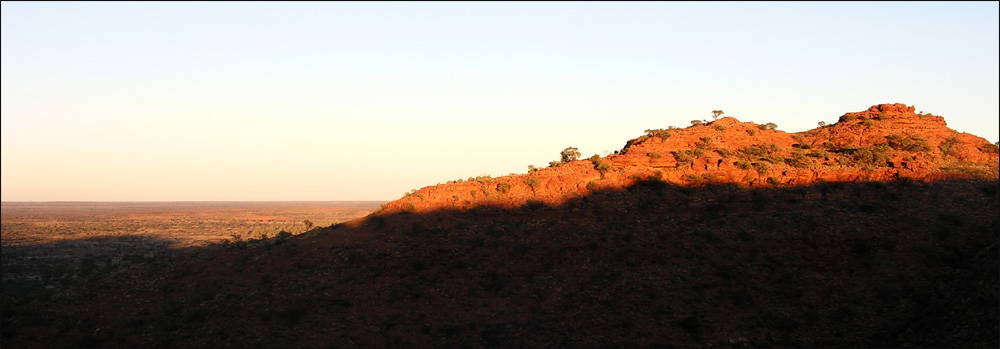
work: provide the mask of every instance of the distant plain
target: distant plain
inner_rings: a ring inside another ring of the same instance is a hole
[[[77,280],[102,272],[165,256],[184,247],[202,246],[231,241],[273,238],[283,231],[296,235],[314,228],[324,227],[364,216],[379,209],[383,201],[271,201],[221,202],[2,202],[2,209],[2,277],[5,292],[52,290],[62,289]]]

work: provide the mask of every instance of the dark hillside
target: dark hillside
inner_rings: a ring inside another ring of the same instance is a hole
[[[204,248],[194,248],[91,279],[77,288],[36,298],[4,288],[2,347],[519,347],[687,347],[710,346],[884,347],[1000,347],[1000,151],[995,143],[947,128],[943,117],[920,113],[903,104],[884,104],[841,116],[837,123],[798,133],[781,132],[771,123],[760,125],[728,117],[688,127],[648,130],[613,155],[584,158],[570,146],[547,168],[495,178],[482,176],[416,189],[367,217],[294,236],[286,233],[268,239],[238,240]]]
[[[655,180],[641,180],[621,190],[599,190],[553,207],[535,201],[512,209],[484,206],[466,210],[386,213],[296,236],[194,249],[170,260],[140,265],[99,279],[46,301],[3,308],[3,347],[217,347],[228,346],[271,347],[337,346],[358,347],[604,347],[623,346],[998,347],[1000,334],[1000,249],[1000,185],[996,179],[822,183],[808,186],[744,188],[729,184],[686,187]]]

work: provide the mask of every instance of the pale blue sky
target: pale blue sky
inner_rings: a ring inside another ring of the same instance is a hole
[[[709,119],[716,108],[743,121],[774,122],[783,130],[795,133],[879,103],[904,103],[947,118],[949,127],[997,141],[1000,113],[998,2],[701,3],[655,2],[452,3],[230,2],[2,2],[2,201],[94,200],[392,200],[412,189],[460,178],[526,172],[528,164],[544,166],[568,146],[577,146],[585,156],[615,151],[646,129],[689,125],[692,119]]]

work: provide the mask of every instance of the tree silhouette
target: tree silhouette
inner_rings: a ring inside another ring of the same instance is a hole
[[[561,158],[561,163],[567,163],[573,161],[578,160],[581,154],[578,149],[579,148],[573,147],[569,147],[560,152]]]
[[[712,111],[713,117],[713,119],[717,119],[725,113],[721,110],[714,110]]]

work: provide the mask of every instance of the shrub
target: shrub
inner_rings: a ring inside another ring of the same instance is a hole
[[[686,150],[676,151],[672,153],[675,159],[678,163],[678,166],[689,164],[693,164],[694,158],[690,153],[690,151]]]
[[[781,157],[774,158],[782,149],[773,143],[766,143],[762,145],[742,147],[737,152],[737,156],[744,159],[755,160],[765,159],[771,162],[778,162],[782,161]]]
[[[597,160],[593,161],[594,165],[594,168],[600,173],[601,177],[601,178],[605,178],[606,172],[607,172],[614,168],[609,164],[608,163],[603,161],[598,158]]]
[[[871,148],[873,151],[887,153],[891,151],[891,148],[885,143],[881,143],[873,146]]]
[[[588,190],[593,191],[597,189],[598,187],[596,182],[592,181],[591,181],[587,183],[586,188]]]
[[[535,211],[545,207],[547,205],[542,201],[533,199],[531,200],[527,200],[523,207],[528,210]]]
[[[984,153],[991,154],[995,154],[1000,153],[1000,147],[996,144],[989,143],[985,143],[978,148]]]
[[[703,181],[706,183],[717,183],[721,180],[720,179],[717,174],[711,173],[706,173],[701,176]]]
[[[530,177],[526,179],[525,179],[524,183],[529,186],[532,190],[533,191],[535,191],[537,187],[540,183],[541,182],[538,178]]]
[[[651,153],[647,153],[647,156],[654,159],[657,159],[662,157],[662,155],[656,152],[649,152]]]
[[[471,177],[467,180],[470,182],[474,182],[473,181],[481,183],[487,183],[491,181],[492,177],[489,175],[483,175],[475,177]]]
[[[762,174],[766,173],[770,170],[772,166],[769,163],[765,162],[755,162],[751,164],[758,172],[758,173]]]
[[[612,169],[611,165],[607,163],[602,161],[598,161],[595,167],[595,169],[602,173],[606,172]]]
[[[829,153],[827,151],[823,150],[813,150],[807,154],[807,156],[821,158],[825,158],[829,157]]]
[[[931,150],[931,146],[928,144],[926,140],[921,137],[916,135],[912,135],[909,139],[912,140],[912,144],[910,144],[905,147],[905,150],[913,152],[927,152]]]
[[[757,146],[747,146],[740,148],[737,152],[737,156],[741,158],[752,159],[757,159],[765,155],[765,151],[761,147]]]
[[[508,182],[501,182],[496,185],[496,190],[500,193],[506,193],[511,189],[512,185]]]
[[[892,149],[915,152],[925,152],[930,150],[931,148],[926,140],[919,136],[915,135],[907,137],[897,134],[892,134],[888,136],[885,136],[888,146],[892,148]]]
[[[692,126],[695,126],[703,124],[703,121],[701,120],[691,120],[691,122],[690,122]]]
[[[941,144],[939,148],[944,155],[948,155],[955,156],[956,152],[954,147],[958,142],[957,137],[953,136]]]
[[[549,167],[556,167],[562,164],[560,161],[558,161],[554,160],[549,163]]]
[[[720,132],[723,131],[727,130],[729,127],[730,126],[719,124],[714,124],[713,126],[715,130],[720,131]]]
[[[851,164],[851,160],[850,160],[847,158],[842,156],[838,156],[837,158],[836,156],[836,161],[839,165],[843,166],[847,166]]]
[[[781,156],[777,154],[772,154],[774,155],[769,155],[761,159],[767,161],[774,164],[783,163],[785,159]]]
[[[768,183],[772,185],[780,185],[781,183],[781,182],[780,178],[776,177],[769,177],[767,180]]]
[[[840,122],[844,122],[856,120],[857,117],[855,115],[851,114],[846,114],[842,116],[839,119]]]
[[[874,125],[874,121],[870,120],[866,120],[861,124],[866,127],[870,127]]]
[[[766,124],[759,125],[758,128],[762,130],[775,130],[777,127],[777,125],[773,123],[770,122]]]
[[[851,153],[851,159],[861,167],[872,168],[886,167],[891,158],[888,153],[890,148],[887,144],[883,143],[875,146],[859,148]]]
[[[812,161],[801,151],[794,151],[791,158],[785,159],[785,162],[789,165],[796,168],[808,168],[812,166]]]
[[[528,173],[530,174],[535,172],[539,170],[539,168],[538,168],[533,165],[528,165]]]
[[[743,160],[742,160],[735,162],[734,165],[739,168],[744,170],[748,170],[752,168],[754,166],[749,161]]]
[[[727,158],[731,156],[732,154],[732,152],[728,149],[723,148],[721,149],[717,149],[714,151],[723,157],[723,158]]]
[[[712,147],[713,141],[712,137],[708,136],[704,136],[706,137],[699,138],[701,139],[695,143],[696,148],[701,149],[709,149]]]
[[[757,131],[751,128],[747,128],[746,131],[750,136],[754,136],[755,135]]]
[[[692,184],[698,184],[702,183],[703,178],[699,175],[695,174],[686,174],[681,178],[689,182]]]
[[[978,164],[962,161],[941,168],[946,172],[952,173],[975,178],[994,178],[996,171],[994,166],[992,171],[984,166],[976,165]]]
[[[643,140],[653,137],[659,138],[664,141],[672,135],[667,129],[647,129],[644,136],[639,138]]]
[[[891,134],[885,137],[887,143],[891,148],[896,149],[900,149],[904,147],[907,140],[906,137],[899,134]]]

